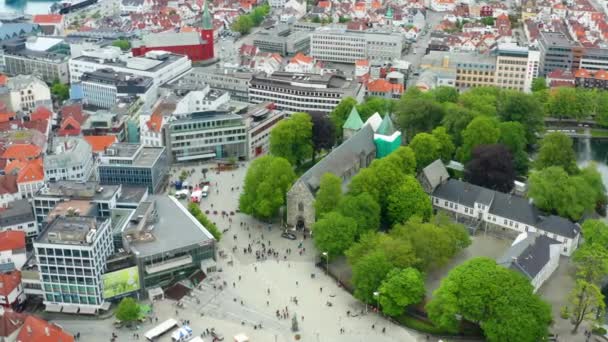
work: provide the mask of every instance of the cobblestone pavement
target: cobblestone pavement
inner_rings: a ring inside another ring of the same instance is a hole
[[[294,241],[281,238],[278,225],[259,222],[246,215],[238,213],[229,218],[211,214],[210,219],[216,222],[220,230],[227,229],[218,247],[226,253],[227,258],[218,258],[218,266],[223,270],[209,277],[187,297],[183,298],[184,307],[177,309],[174,301],[166,300],[154,302],[154,312],[160,321],[172,317],[183,320],[189,320],[195,334],[200,334],[204,329],[213,327],[225,336],[225,340],[230,341],[234,335],[242,332],[248,335],[252,341],[294,341],[295,333],[291,331],[293,315],[297,316],[301,341],[367,341],[382,342],[394,341],[405,342],[422,340],[426,341],[426,337],[391,323],[376,314],[365,312],[365,307],[314,265],[315,256],[314,247],[310,239],[303,240],[301,235]],[[246,169],[242,167],[233,172],[224,172],[219,175],[212,171],[206,174],[212,184],[209,197],[201,203],[201,210],[235,211]],[[78,320],[76,316],[74,320],[61,320],[56,322],[73,333],[80,332],[82,341],[109,341],[112,331],[112,319],[97,321]],[[119,336],[118,341],[134,340],[133,333],[139,333],[141,341],[145,332],[156,324],[146,322],[136,332],[123,328],[115,331]],[[262,250],[262,245],[279,253],[278,257],[271,256],[265,259],[256,259],[255,252]],[[196,182],[203,178],[200,166],[185,168],[197,170],[187,181]],[[277,318],[277,309],[281,315],[287,308],[290,318]],[[165,336],[159,341],[169,341],[171,336]],[[243,253],[251,245],[251,253]],[[253,328],[261,323],[262,329]],[[176,172],[171,177],[176,177],[180,173]],[[291,249],[291,254],[286,253],[286,249]]]

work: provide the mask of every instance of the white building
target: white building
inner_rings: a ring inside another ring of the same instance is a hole
[[[405,47],[405,37],[399,33],[376,31],[352,31],[342,28],[330,27],[328,28],[320,28],[313,32],[310,37],[310,55],[318,60],[325,61],[343,63],[354,63],[358,60],[366,59],[371,61],[386,62],[401,58],[403,52]]]
[[[52,109],[51,91],[45,82],[34,76],[30,75],[18,75],[9,79],[6,86],[8,90],[9,101],[7,105],[11,110],[17,112],[17,111],[32,112],[37,106],[43,106],[49,109]]]
[[[455,1],[453,0],[430,0],[430,7],[433,11],[440,12],[450,12],[454,10],[456,5]]]
[[[0,232],[21,232],[25,233],[25,238],[29,241],[37,236],[39,232],[38,228],[38,224],[34,215],[32,207],[30,203],[26,199],[22,199],[13,202],[0,211]],[[14,252],[0,250],[0,259],[8,252],[9,254],[9,258],[12,258],[16,268],[20,270],[25,261],[25,250],[22,251],[23,253],[22,257],[16,256]],[[0,236],[0,240],[5,238]],[[0,264],[4,262],[0,260]]]
[[[528,55],[528,59],[526,75],[524,86],[525,91],[531,91],[532,81],[539,76],[540,60],[540,51],[536,50],[529,50]]]
[[[16,307],[24,302],[26,298],[25,296],[23,287],[21,283],[21,272],[14,270],[12,271],[0,274],[0,306],[9,307]]]
[[[283,111],[275,110],[273,103],[263,103],[249,109],[247,113],[244,115],[248,136],[248,144],[249,158],[251,159],[268,154],[270,146],[270,132],[280,121],[289,116],[287,112]]]
[[[303,53],[299,53],[292,57],[289,62],[285,67],[285,72],[304,73],[317,73],[316,66],[316,61],[313,57],[307,56]]]
[[[75,58],[71,58],[69,62],[69,70],[71,82],[80,82],[84,73],[91,72],[101,69],[111,69],[116,72],[128,73],[137,76],[150,77],[154,82],[154,86],[159,86],[182,75],[191,69],[191,62],[187,56],[175,54],[163,51],[151,51],[147,53],[142,57],[134,57],[129,53],[122,53],[119,48],[112,46],[96,49],[82,50],[80,56]]]
[[[216,110],[221,106],[225,104],[230,100],[230,96],[228,92],[216,90],[212,90],[209,85],[205,85],[202,90],[191,91],[184,96],[177,104],[174,112],[176,115],[183,114],[188,114],[194,112]]]
[[[52,144],[52,154],[47,154],[44,158],[44,168],[46,181],[70,180],[81,181],[86,181],[90,179],[94,172],[95,165],[94,164],[93,153],[91,145],[85,139],[74,137],[68,137],[66,138],[54,138]]]
[[[0,232],[0,264],[3,270],[21,270],[27,259],[26,252],[26,236],[23,231],[15,230],[4,230]],[[0,217],[0,220],[6,222],[6,218]],[[31,213],[31,206],[30,208],[29,207]]]
[[[17,175],[0,175],[0,208],[5,208],[12,202],[18,200],[22,198],[21,194],[19,193],[19,189],[17,183]]]
[[[104,69],[106,68],[86,73],[81,77],[81,83],[85,100],[87,104],[96,106],[107,109],[111,109],[117,105],[118,100],[122,97],[128,97],[141,98],[144,103],[152,103],[156,100],[157,92],[157,88],[151,78],[142,76],[136,76],[130,73],[116,72],[112,69]]]
[[[103,286],[101,277],[105,270],[107,257],[113,253],[113,244],[110,220],[84,216],[57,216],[48,225],[42,234],[34,243],[34,250],[39,267],[40,277],[44,294],[43,299],[47,311],[77,312],[77,308],[82,312],[95,313],[103,304]]]

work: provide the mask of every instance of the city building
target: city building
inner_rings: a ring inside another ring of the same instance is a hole
[[[33,75],[41,79],[49,84],[57,80],[64,84],[69,82],[69,75],[68,66],[69,54],[65,53],[60,50],[54,50],[52,46],[45,49],[48,45],[43,42],[41,37],[33,37],[34,42],[29,41],[25,38],[18,38],[0,43],[2,54],[1,58],[4,62],[4,69],[6,73],[13,76],[22,75]],[[41,44],[36,44],[35,40],[40,40]]]
[[[388,62],[396,59],[400,59],[405,48],[406,44],[404,36],[398,33],[379,31],[353,31],[342,28],[331,27],[319,29],[313,32],[310,37],[310,55],[319,60],[323,61],[354,64],[358,60],[366,59],[370,61]]]
[[[541,31],[538,40],[538,44],[540,52],[540,71],[542,76],[545,76],[556,69],[571,70],[576,63],[573,51],[574,44],[565,33],[559,32],[555,32]]]
[[[110,223],[110,219],[84,216],[58,216],[52,220],[38,238],[34,242],[34,249],[40,273],[46,311],[70,313],[94,313],[104,305],[102,294],[103,289],[101,277],[105,270],[105,263],[108,256],[112,254],[113,247]]]
[[[302,31],[296,31],[287,25],[278,25],[271,28],[262,30],[255,33],[253,40],[253,45],[263,52],[277,53],[283,56],[292,55],[299,53],[308,53],[310,48],[310,32]]]
[[[140,97],[144,102],[151,103],[155,101],[157,94],[157,90],[152,79],[145,76],[136,76],[132,74],[120,72],[116,72],[112,69],[99,69],[95,71],[84,73],[81,78],[81,85],[83,92],[84,100],[87,104],[107,109],[117,106],[119,98],[124,97]]]
[[[176,103],[174,114],[178,116],[181,114],[186,114],[196,112],[217,110],[228,103],[230,99],[230,96],[228,92],[220,90],[214,90],[208,85],[204,85],[196,90],[190,91]]]
[[[541,234],[524,232],[519,235],[505,254],[497,260],[498,264],[521,274],[531,282],[535,293],[539,289],[557,268],[559,266],[560,250],[560,242]]]
[[[17,112],[23,112],[30,113],[39,107],[52,108],[51,92],[47,84],[40,79],[32,75],[20,75],[9,78],[4,87],[0,88],[0,100],[5,103],[10,110]]]
[[[175,32],[149,33],[143,36],[143,40],[134,42],[131,50],[134,56],[141,56],[150,51],[167,51],[173,53],[187,56],[193,62],[197,62],[207,60],[214,58],[214,38],[212,18],[208,6],[207,1],[205,1],[202,19],[202,28],[200,32]]]
[[[51,36],[60,36],[64,34],[64,27],[65,23],[64,20],[64,16],[60,14],[38,14],[33,16],[32,22],[39,25],[43,34]]]
[[[116,208],[119,199],[122,193],[122,185],[100,185],[95,181],[82,182],[78,181],[57,181],[47,183],[34,196],[32,203],[37,222],[41,223],[45,221],[49,213],[60,203],[73,200],[82,201],[94,205],[96,216],[103,217],[110,217],[111,209]]]
[[[26,262],[26,235],[24,231],[20,230],[2,230],[0,233],[0,272],[5,272],[15,270],[21,270]],[[4,220],[1,217],[0,220]]]
[[[496,85],[496,57],[484,55],[470,54],[464,54],[452,53],[450,59],[455,64],[456,70],[456,87],[465,89],[473,87],[494,86]]]
[[[166,151],[164,147],[146,147],[140,144],[120,143],[115,143],[108,148],[104,153],[100,155],[98,170],[101,184],[108,184],[138,186],[147,186],[150,193],[155,193],[160,192],[167,181],[169,168]]]
[[[279,122],[288,116],[287,111],[276,110],[273,103],[263,103],[252,107],[247,110],[247,113],[243,114],[245,121],[248,138],[248,157],[252,159],[269,153],[270,145],[270,132]]]
[[[34,215],[31,204],[26,199],[22,199],[13,202],[4,208],[0,208],[0,232],[15,233],[21,233],[25,234],[26,242],[30,243],[32,239],[38,235],[38,224]],[[15,262],[17,270],[18,268],[19,270],[25,261],[25,257],[21,262]],[[1,237],[0,240],[1,241],[6,237]]]
[[[209,68],[202,68],[196,67],[178,80],[179,84],[189,85],[201,88],[207,84],[213,89],[223,90],[229,93],[232,100],[245,102],[249,102],[249,84],[253,74],[248,72],[233,71],[225,69]]]
[[[205,227],[198,222],[178,200],[171,196],[159,196],[150,196],[146,202],[142,202],[122,233],[125,250],[133,254],[139,272],[141,288],[144,295],[151,289],[168,286],[179,280],[184,279],[199,271],[209,274],[211,270],[204,265],[215,264],[215,240]]]
[[[55,324],[51,323],[32,315],[28,315],[24,322],[22,327],[17,336],[17,341],[22,342],[53,342],[57,341],[66,342],[74,342],[74,337]]]
[[[493,53],[496,55],[496,86],[505,89],[512,89],[527,92],[531,91],[531,85],[533,78],[538,76],[538,73],[535,74],[530,72],[529,49],[526,47],[521,47],[514,44],[499,44]]]
[[[4,170],[6,174],[15,175],[17,176],[16,183],[18,188],[19,194],[21,198],[32,198],[35,193],[44,185],[44,174],[42,157],[31,160],[14,160],[7,165]]]
[[[11,309],[6,309],[0,306],[0,326],[2,327],[0,330],[0,339],[3,339],[5,341],[16,341],[19,333],[27,317],[26,314],[17,312]]]
[[[574,72],[575,84],[577,87],[590,88],[604,89],[608,89],[608,72],[604,70],[591,71],[584,69],[579,69]]]
[[[142,56],[131,56],[122,52],[119,48],[112,46],[108,46],[103,48],[95,49],[83,50],[81,56],[69,60],[69,73],[72,83],[81,81],[82,76],[86,73],[95,71],[99,69],[111,69],[116,72],[120,72],[132,74],[136,76],[148,77],[153,80],[155,86],[159,86],[180,76],[190,70],[191,66],[191,62],[186,55],[179,55],[164,51],[151,51]]]
[[[165,146],[163,139],[163,134],[162,130],[167,121],[171,118],[176,108],[175,102],[162,100],[154,109],[151,115],[140,115],[140,129],[141,143],[147,146]]]
[[[7,175],[0,175],[0,208],[5,208],[12,202],[22,198],[21,194],[19,193],[19,189],[17,183],[17,175],[5,174]]]
[[[197,112],[177,117],[164,126],[164,140],[171,163],[215,158],[219,159],[232,157],[237,158],[247,158],[248,152],[247,131],[245,122],[241,116],[227,111],[212,111]]]
[[[87,181],[94,177],[95,167],[92,148],[90,144],[82,138],[72,137],[57,137],[52,140],[50,151],[44,158],[44,169],[46,181],[53,182],[61,180]]]
[[[471,220],[480,228],[499,231],[505,233],[510,232],[516,234],[525,233],[536,233],[558,241],[561,245],[559,250],[562,255],[570,256],[578,246],[580,235],[580,227],[566,219],[555,215],[546,215],[541,212],[525,198],[488,189],[455,179],[440,179],[440,182],[435,182],[430,194],[433,206],[437,209],[451,214],[460,220]],[[425,168],[422,173],[429,179],[434,178],[425,174],[436,172]],[[443,164],[433,163],[433,167],[444,168]]]
[[[326,74],[322,75],[281,72],[276,72],[270,75],[260,73],[253,76],[250,82],[249,99],[251,103],[258,103],[271,102],[275,104],[277,109],[284,110],[291,113],[296,112],[319,112],[330,113],[339,103],[344,98],[350,96],[361,101],[366,89],[359,83],[348,79],[343,76],[336,74]]]
[[[21,277],[21,272],[17,270],[5,272],[0,273],[0,306],[7,308],[11,308],[18,309],[25,301],[26,297],[22,286]]]

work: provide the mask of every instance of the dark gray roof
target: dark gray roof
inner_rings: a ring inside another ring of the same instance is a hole
[[[528,202],[525,198],[509,194],[499,192],[495,192],[494,200],[488,213],[513,220],[526,224],[536,226],[538,222],[539,212],[537,208]]]
[[[537,227],[546,231],[570,238],[574,238],[578,234],[580,230],[579,226],[575,224],[567,219],[558,216],[552,215],[547,217],[540,217],[540,221],[541,222],[537,223]]]
[[[22,199],[10,203],[7,208],[0,209],[0,227],[4,227],[26,222],[30,222],[35,220],[33,210],[31,205],[27,199]]]
[[[422,170],[423,175],[426,179],[432,189],[434,189],[443,182],[447,181],[449,179],[449,175],[443,163],[440,159],[437,159]]]
[[[347,169],[351,168],[353,164],[353,160],[359,160],[361,153],[366,156],[375,150],[375,146],[373,140],[374,132],[370,125],[365,125],[351,137],[333,150],[320,161],[301,176],[299,180],[305,182],[313,192],[318,188],[322,175],[326,173],[332,173],[339,176],[343,174]]]
[[[488,205],[492,203],[493,191],[485,188],[455,179],[449,179],[448,181],[438,186],[433,192],[433,196],[448,200],[452,202],[461,204],[470,207],[474,207],[476,202]]]
[[[512,245],[510,249],[500,258],[497,261],[498,264],[521,273],[530,279],[534,278],[550,260],[550,246],[553,244],[560,244],[560,242],[540,234],[530,233],[526,238]]]

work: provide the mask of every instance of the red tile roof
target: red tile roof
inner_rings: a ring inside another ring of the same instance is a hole
[[[34,15],[33,20],[34,24],[59,24],[62,22],[63,16],[59,14],[41,14],[37,15]]]
[[[116,136],[110,135],[106,135],[108,136],[84,136],[84,138],[92,147],[93,152],[101,152],[106,151],[104,150],[115,142],[117,142]]]
[[[30,315],[26,319],[22,328],[17,337],[17,342],[74,342],[74,337],[64,331],[59,327],[35,316]]]
[[[159,132],[162,128],[162,124],[163,118],[162,114],[155,112],[146,123],[147,126],[150,131]]]
[[[47,131],[49,127],[49,120],[43,119],[39,120],[29,121],[24,121],[22,125],[26,128],[36,130],[45,135],[46,135]]]
[[[30,120],[34,121],[37,120],[44,120],[42,119],[50,120],[52,116],[52,112],[47,108],[43,106],[38,106],[30,115]]]
[[[594,77],[595,79],[604,80],[608,79],[608,72],[604,70],[599,70],[595,72]]]
[[[299,52],[291,59],[291,63],[296,63],[309,64],[313,62],[313,57],[308,56],[300,52]]]
[[[5,308],[0,314],[0,337],[8,337],[20,328],[23,324],[27,316],[27,315],[13,311],[12,309]]]
[[[85,117],[83,113],[82,106],[81,104],[72,104],[70,105],[66,105],[62,107],[60,111],[62,119],[64,119],[68,117],[73,117],[81,124],[83,123],[86,118]]]
[[[18,159],[20,160],[37,158],[41,153],[41,148],[35,145],[29,144],[14,144],[7,147],[5,151],[0,158],[7,159]]]
[[[394,84],[384,79],[378,79],[368,83],[367,90],[371,92],[379,92],[388,93],[390,92],[395,93],[399,93],[403,92],[403,85],[399,84]]]
[[[21,272],[17,270],[14,271],[0,274],[0,295],[5,297],[9,296],[11,292],[21,284]],[[13,303],[8,303],[11,304]]]
[[[22,169],[19,172],[17,180],[17,183],[26,183],[38,181],[44,181],[44,171],[42,162],[42,158],[38,158],[38,159],[28,162],[26,166]]]
[[[73,116],[70,116],[62,120],[59,131],[59,135],[74,134],[78,135],[79,134],[80,134],[81,123],[76,120]]]
[[[361,59],[363,60],[359,60],[355,61],[355,65],[358,66],[369,66],[369,61],[365,59]]]
[[[4,231],[0,233],[0,251],[4,251],[24,249],[26,244],[25,240],[26,234],[22,231]]]
[[[585,69],[579,69],[574,72],[574,76],[577,78],[585,78],[589,77],[589,72]]]
[[[4,175],[0,176],[0,195],[9,194],[13,194],[18,193],[17,179],[17,175]]]
[[[0,74],[0,86],[2,86],[6,85],[7,82],[9,78],[4,74]]]
[[[13,112],[3,112],[1,113],[0,114],[0,123],[4,122],[8,122],[14,120],[15,116],[15,113]]]

